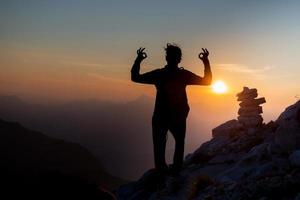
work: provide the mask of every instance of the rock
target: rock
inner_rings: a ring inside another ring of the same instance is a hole
[[[284,112],[280,115],[276,121],[276,122],[280,124],[284,121],[294,120],[300,123],[300,99],[299,101],[292,105],[286,108]]]
[[[126,199],[135,200],[144,199],[148,199],[150,194],[154,191],[161,185],[163,184],[165,177],[164,175],[160,174],[157,170],[153,169],[151,169],[146,172],[143,175],[140,179],[136,181],[119,187],[117,192],[118,196],[118,199]]]
[[[137,200],[144,199],[148,199],[149,196],[149,192],[148,192],[144,190],[140,190],[135,193],[129,198],[127,199],[130,200]]]
[[[182,195],[184,198],[182,199],[191,199],[195,198],[198,191],[204,189],[210,185],[214,184],[214,180],[210,177],[204,174],[198,173],[192,173],[192,174],[186,178],[183,190]]]
[[[127,199],[134,194],[137,190],[137,188],[138,186],[136,182],[134,182],[124,185],[120,186],[117,191],[118,199]]]
[[[293,151],[293,152],[289,157],[290,162],[293,166],[298,167],[300,167],[300,149],[298,150]]]
[[[246,117],[253,117],[260,116],[260,115],[262,112],[262,110],[258,110],[258,109],[255,111],[251,111],[251,112],[240,110],[238,112],[239,116]]]
[[[233,120],[228,121],[213,129],[212,131],[212,135],[214,138],[219,137],[232,137],[240,132],[243,127],[242,126],[237,120],[233,119]]]
[[[293,150],[300,149],[300,124],[299,120],[300,106],[300,101],[299,101],[294,104],[285,109],[285,110],[278,118],[275,122],[278,124],[278,128],[276,129],[274,138],[275,142],[280,148],[283,152],[287,153],[291,153]]]
[[[193,155],[194,154],[190,153],[186,155],[184,159],[185,163],[184,161],[184,164],[190,164],[191,163],[193,158]]]
[[[246,112],[261,111],[262,111],[262,106],[256,105],[252,105],[248,106],[240,107],[239,110]]]
[[[255,98],[259,95],[256,93],[252,93],[242,96],[238,97],[237,101],[238,100],[239,101],[250,100]]]
[[[252,117],[251,115],[250,117],[244,116],[239,116],[238,118],[239,122],[245,126],[250,126],[248,127],[254,126],[258,126],[262,125],[263,119],[260,115],[259,115]]]
[[[287,153],[293,152],[292,151],[300,148],[300,128],[299,124],[296,120],[292,120],[288,121],[282,120],[280,123],[279,127],[276,130],[274,136],[274,141],[276,145],[280,148],[282,152]]]
[[[228,153],[230,154],[226,153],[228,154],[222,154],[214,156],[212,159],[210,159],[208,163],[211,164],[227,164],[234,163],[238,160],[237,159],[242,155],[238,153]]]
[[[300,101],[285,110],[276,121],[272,121],[266,124],[262,124],[263,120],[261,115],[262,107],[258,104],[265,103],[264,97],[257,99],[248,99],[243,101],[239,113],[238,120],[230,120],[213,129],[212,131],[213,139],[204,143],[194,152],[186,156],[183,168],[179,174],[178,179],[168,178],[159,179],[155,171],[149,171],[143,175],[141,179],[126,186],[123,198],[118,198],[123,200],[142,199],[160,199],[164,200],[183,199],[191,199],[200,200],[207,199],[221,200],[226,199],[235,200],[246,199],[244,200],[259,199],[295,199],[299,198],[300,179],[300,125],[299,121],[300,113],[299,109],[300,105]],[[238,94],[240,98],[258,93],[256,89],[250,89],[245,87],[243,92]],[[157,190],[157,183],[162,182],[161,188]]]
[[[249,152],[240,159],[236,164],[236,165],[221,174],[220,175],[218,179],[223,182],[224,181],[236,181],[242,178],[243,177],[247,177],[256,172],[258,168],[261,164],[260,161],[261,159],[269,154],[268,149],[269,144],[261,144],[257,146],[252,148],[250,152]]]
[[[260,98],[247,100],[242,100],[244,101],[238,104],[242,107],[247,107],[258,106],[258,105],[266,103],[266,101],[264,97]]]
[[[300,193],[298,193],[295,198],[294,200],[300,200]]]
[[[248,87],[244,87],[242,92],[239,93],[235,96],[239,97],[251,94],[257,94],[257,89],[249,89]]]
[[[261,106],[257,106],[255,107],[249,107],[239,108],[238,113],[240,115],[250,113],[255,113],[259,114],[263,112],[262,108]]]
[[[239,117],[238,115],[238,120],[246,129],[250,129],[254,127],[259,127],[263,124],[263,119],[260,114],[264,112],[263,111],[262,106],[258,106],[261,104],[266,102],[264,98],[255,99],[257,96],[257,89],[249,89],[248,87],[244,87],[243,91],[237,94],[238,100],[238,101],[242,101],[239,105],[241,106],[240,107],[238,111]],[[250,132],[252,131],[248,131],[246,132]]]
[[[224,137],[216,137],[218,138],[214,138],[211,140],[202,144],[190,157],[189,155],[189,159],[185,161],[185,164],[202,163],[206,163],[213,157],[217,154],[221,153],[224,148],[229,144],[230,144],[232,139]]]

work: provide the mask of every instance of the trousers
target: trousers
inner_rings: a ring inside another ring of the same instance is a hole
[[[165,153],[167,138],[167,132],[170,131],[175,140],[175,150],[173,158],[173,169],[179,171],[181,168],[183,163],[184,153],[185,136],[186,130],[186,119],[185,117],[174,120],[161,119],[157,119],[153,118],[152,121],[152,128],[153,144],[154,156],[155,168],[158,170],[166,170],[168,167],[166,163],[165,157]]]

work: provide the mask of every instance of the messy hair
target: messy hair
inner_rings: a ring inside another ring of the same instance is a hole
[[[182,52],[179,46],[176,44],[167,43],[167,46],[163,49],[165,49],[166,55],[167,57],[171,57],[179,59],[181,59],[182,55]]]

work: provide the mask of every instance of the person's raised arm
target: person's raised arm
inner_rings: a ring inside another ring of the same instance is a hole
[[[144,52],[145,48],[139,48],[137,51],[137,56],[132,67],[131,72],[131,80],[135,82],[139,82],[138,81],[140,77],[140,65],[143,60],[147,57],[147,54]]]
[[[140,74],[140,65],[142,61],[146,58],[147,58],[147,54],[144,52],[145,48],[139,48],[137,51],[137,56],[132,67],[131,72],[131,79],[133,82],[150,84],[154,84],[157,76],[157,70],[156,70],[142,74]]]
[[[187,71],[186,72],[186,84],[189,85],[210,85],[212,81],[212,74],[210,66],[210,63],[208,57],[209,53],[207,49],[202,48],[203,52],[200,53],[198,57],[199,57],[200,61],[201,59],[204,65],[204,75],[205,76],[201,77],[191,72]]]
[[[207,49],[202,48],[203,52],[200,53],[198,57],[199,57],[200,61],[201,59],[204,65],[204,76],[201,81],[201,85],[210,85],[212,81],[212,74],[210,64],[208,57],[209,53]]]

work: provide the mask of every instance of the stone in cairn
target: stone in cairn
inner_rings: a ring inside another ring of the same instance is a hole
[[[258,94],[257,89],[253,88],[254,89],[249,89],[248,87],[244,87],[242,92],[241,92],[237,94],[238,100],[239,101],[241,101],[239,110],[238,111],[239,116],[238,117],[238,121],[242,124],[247,127],[258,127],[262,125],[263,119],[261,115],[262,112],[263,114],[262,106],[259,105],[262,104],[266,102],[265,98],[257,98]]]

